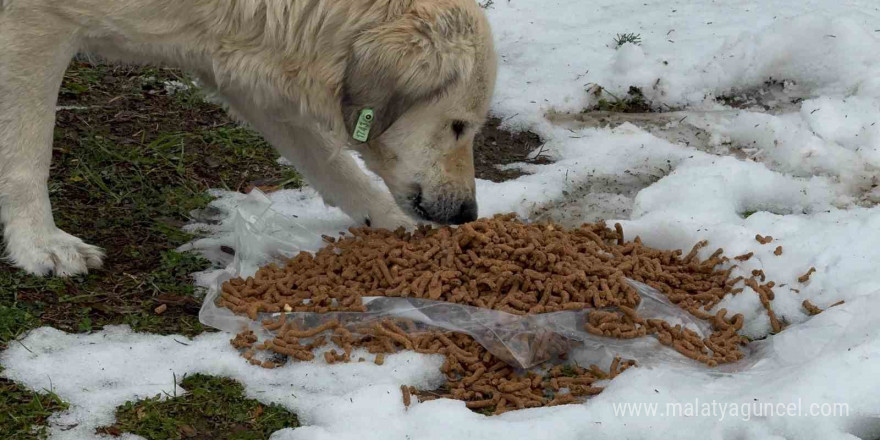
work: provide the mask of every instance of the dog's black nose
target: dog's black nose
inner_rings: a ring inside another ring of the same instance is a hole
[[[458,225],[470,222],[477,220],[478,216],[478,207],[475,201],[470,200],[465,202],[461,205],[458,213],[454,216],[450,220],[452,224]]]

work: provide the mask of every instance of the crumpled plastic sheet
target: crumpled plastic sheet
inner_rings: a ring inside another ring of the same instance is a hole
[[[477,307],[415,298],[364,297],[366,312],[341,312],[321,313],[295,312],[287,313],[287,322],[294,323],[301,329],[311,329],[335,320],[355,334],[358,328],[390,318],[411,320],[421,330],[445,330],[468,334],[494,355],[517,368],[528,369],[576,349],[579,360],[605,364],[615,357],[636,360],[640,366],[672,365],[721,374],[757,371],[763,359],[772,354],[772,344],[762,341],[752,342],[745,348],[746,358],[733,364],[723,364],[711,369],[661,344],[655,337],[649,336],[632,339],[622,339],[593,335],[583,328],[592,309],[521,316]],[[235,261],[226,272],[215,278],[204,300],[199,317],[203,324],[231,333],[253,330],[261,341],[274,336],[261,325],[264,319],[277,319],[281,313],[261,313],[255,321],[216,304],[223,282],[232,278],[253,275],[258,268],[283,258],[292,257],[302,251],[315,252],[325,244],[320,236],[298,225],[295,219],[275,211],[269,198],[256,189],[238,208],[233,223],[235,242]],[[680,324],[705,337],[711,333],[710,324],[696,318],[673,304],[653,287],[628,279],[642,297],[637,312],[645,318],[663,319],[673,325]],[[764,369],[778,369],[780,365],[765,365]]]

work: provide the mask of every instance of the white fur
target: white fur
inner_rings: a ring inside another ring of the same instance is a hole
[[[14,265],[32,274],[68,276],[101,266],[102,251],[55,227],[47,189],[56,98],[66,68],[74,53],[87,52],[126,62],[165,64],[185,68],[223,99],[230,113],[259,130],[325,199],[357,220],[369,220],[375,227],[413,226],[411,213],[442,222],[455,221],[474,198],[472,144],[474,134],[484,121],[495,78],[495,60],[488,23],[474,0],[37,0],[20,1],[0,0],[0,213],[8,257]],[[376,132],[366,144],[352,145],[350,133],[357,111],[365,106],[377,110]],[[368,166],[385,180],[392,193],[374,187],[349,155],[337,153],[352,146],[362,153]],[[458,137],[450,129],[453,120],[467,122],[467,130]]]

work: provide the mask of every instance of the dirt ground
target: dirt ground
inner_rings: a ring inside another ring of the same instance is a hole
[[[500,128],[502,120],[496,117],[491,117],[487,122],[482,131],[475,137],[474,150],[475,169],[477,178],[497,182],[514,179],[524,174],[520,171],[513,169],[500,169],[499,166],[517,163],[525,163],[546,164],[550,162],[547,158],[540,154],[540,149],[543,145],[542,139],[536,134],[528,131],[524,132],[512,132]]]

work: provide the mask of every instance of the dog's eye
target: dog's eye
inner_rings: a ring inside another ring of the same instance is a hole
[[[456,139],[460,138],[464,131],[466,126],[465,122],[461,121],[454,121],[452,124],[452,129],[456,135]]]

